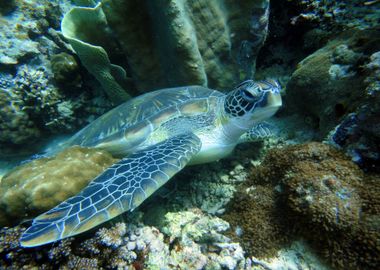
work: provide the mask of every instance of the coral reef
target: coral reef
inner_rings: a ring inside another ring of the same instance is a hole
[[[75,0],[18,0],[0,1],[0,157],[7,157],[6,163],[0,160],[1,172],[12,163],[11,155],[29,154],[39,148],[42,138],[75,130],[109,109],[111,105],[103,95],[117,103],[129,97],[117,95],[119,90],[132,95],[159,88],[189,84],[199,84],[223,90],[245,78],[277,77],[285,89],[284,107],[279,114],[279,134],[250,148],[243,146],[235,152],[234,157],[211,164],[186,169],[159,191],[161,195],[149,199],[136,211],[123,215],[129,222],[114,220],[98,230],[40,248],[24,249],[18,245],[23,226],[0,229],[0,269],[249,269],[329,269],[314,258],[307,246],[311,246],[337,269],[379,269],[380,197],[379,175],[371,173],[380,173],[380,62],[378,24],[380,14],[379,1],[337,1],[273,0],[269,9],[269,0],[229,1],[163,1]],[[40,159],[21,166],[0,178],[0,226],[15,224],[48,209],[78,191],[107,166],[115,161],[109,154],[95,150],[73,148],[53,158]],[[324,140],[328,144],[312,143],[270,150],[261,164],[257,161],[270,147],[311,140]],[[57,32],[64,13],[72,24],[64,31],[65,39]],[[89,18],[70,10],[72,2],[94,15]],[[334,149],[331,145],[348,153],[351,159]],[[301,237],[308,243],[292,242]]]
[[[178,213],[169,213],[165,215],[166,220],[162,232],[169,236],[169,242],[175,247],[171,252],[171,259],[168,264],[176,264],[181,268],[189,267],[192,269],[222,269],[235,269],[239,264],[244,262],[243,249],[236,243],[228,243],[231,241],[227,238],[219,233],[226,231],[229,227],[228,223],[216,217],[212,218],[205,216],[199,211],[194,210]],[[216,251],[206,254],[202,251],[210,249],[210,244],[215,246]]]
[[[303,236],[326,258],[338,269],[372,269],[378,267],[380,262],[378,254],[379,250],[380,228],[376,221],[379,214],[379,183],[375,180],[378,176],[366,175],[346,156],[329,145],[318,143],[311,143],[270,150],[261,165],[255,169],[241,188],[225,216],[227,221],[231,220],[231,224],[235,234],[238,225],[243,224],[238,231],[237,238],[248,239],[253,235],[243,235],[250,232],[249,227],[264,227],[262,231],[271,233],[272,237],[281,237],[281,233],[277,233],[273,228],[266,228],[278,224],[294,229],[286,233],[289,237]],[[268,222],[255,216],[256,212],[265,211],[259,208],[261,201],[267,200],[266,205],[272,204],[271,211],[278,211],[274,219]],[[251,247],[251,251],[255,251],[257,243],[253,240],[247,242]],[[244,217],[256,217],[238,222],[237,216]],[[266,236],[259,236],[252,232],[259,239]],[[276,195],[271,197],[267,193]],[[265,192],[263,186],[267,188]]]
[[[119,223],[109,228],[101,228],[93,237],[74,242],[72,239],[62,240],[59,244],[37,249],[23,249],[19,247],[18,239],[23,230],[18,227],[10,229],[1,229],[0,234],[0,267],[5,268],[11,267],[15,269],[20,268],[43,267],[43,269],[55,269],[59,267],[63,269],[184,269],[244,269],[245,261],[241,247],[236,243],[231,243],[229,239],[220,233],[228,228],[228,224],[222,220],[204,215],[200,210],[194,210],[177,213],[168,213],[163,219],[164,228],[160,230],[154,227],[146,226],[141,223],[142,214],[138,212],[130,215],[131,223]]]
[[[205,165],[190,167],[178,174],[174,180],[162,188],[160,192],[164,198],[159,204],[165,205],[165,208],[174,211],[180,209],[186,209],[196,207],[209,214],[220,214],[224,212],[226,204],[230,201],[234,194],[237,185],[246,179],[246,172],[242,164],[250,162],[245,152],[245,156],[241,155],[242,162],[224,160],[220,162]],[[157,214],[153,212],[158,208],[150,209],[151,203],[147,201],[146,212],[145,222],[154,225],[158,225],[154,220]],[[154,198],[158,200],[160,198]]]
[[[61,132],[61,127],[68,131],[73,129],[77,126],[77,121],[74,116],[74,112],[77,107],[81,106],[81,100],[73,101],[65,100],[64,95],[49,83],[50,76],[45,68],[34,68],[27,65],[21,65],[18,69],[17,74],[14,79],[15,84],[11,91],[16,98],[18,105],[22,107],[22,111],[26,113],[31,119],[39,119],[33,121],[39,126],[43,123],[45,129],[49,130],[52,133],[56,133],[57,129]],[[35,140],[37,138],[28,138],[31,140]]]
[[[0,183],[0,207],[1,211],[0,218],[0,226],[15,224],[23,219],[27,219],[50,209],[67,198],[76,194],[82,189],[95,177],[106,168],[117,161],[107,153],[98,150],[73,147],[60,153],[55,157],[38,159],[17,167],[3,177]]]
[[[0,27],[0,37],[2,41],[0,45],[0,88],[3,105],[0,110],[0,126],[5,129],[0,134],[0,157],[35,152],[40,145],[41,138],[46,138],[57,133],[61,134],[71,132],[89,122],[91,116],[100,114],[109,109],[110,105],[94,99],[90,91],[86,91],[88,87],[83,81],[80,70],[68,46],[61,38],[57,31],[62,14],[70,6],[70,1],[36,1],[14,0],[0,6],[8,12],[2,12]],[[60,58],[56,55],[66,56]]]
[[[377,38],[376,31],[357,31],[344,33],[334,40],[330,41],[326,46],[318,50],[300,62],[294,72],[287,86],[287,104],[293,104],[287,108],[298,109],[299,113],[312,118],[315,123],[314,125],[323,137],[341,121],[343,116],[354,111],[365,102],[365,93],[362,92],[366,87],[365,81],[366,77],[361,71],[362,63],[369,59],[370,55],[378,50],[379,39]]]
[[[98,28],[98,37],[93,37],[93,33],[85,28],[81,27],[81,39],[87,44],[97,48],[104,47],[111,60],[116,59],[115,53],[119,54],[117,63],[124,62],[119,59],[124,57],[128,74],[132,79],[138,90],[143,91],[172,86],[191,84],[198,84],[221,89],[229,89],[232,85],[245,78],[253,77],[255,59],[259,50],[266,38],[269,12],[269,0],[244,1],[238,4],[232,1],[173,1],[165,3],[154,1],[144,4],[139,1],[102,1],[102,8],[109,26],[114,32],[114,36]],[[111,46],[116,37],[121,46]],[[76,18],[72,16],[68,23]],[[67,29],[64,23],[62,30]],[[104,39],[98,39],[101,34]]]
[[[376,127],[379,118],[378,97],[377,91],[379,79],[376,75],[376,52],[380,50],[378,36],[378,20],[380,16],[380,12],[377,7],[378,1],[364,1],[360,3],[356,1],[284,1],[273,0],[271,4],[271,13],[269,25],[270,31],[265,45],[261,51],[257,61],[258,69],[255,77],[260,79],[270,76],[278,77],[285,89],[283,109],[278,114],[285,123],[289,121],[283,117],[299,118],[298,122],[303,122],[308,129],[313,128],[315,134],[310,137],[314,140],[326,140],[344,149],[356,163],[366,170],[379,172],[378,137],[372,127]],[[306,133],[302,128],[294,133],[297,137]]]

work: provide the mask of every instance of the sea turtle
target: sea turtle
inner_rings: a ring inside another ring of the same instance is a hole
[[[77,195],[68,199],[34,219],[32,225],[23,234],[20,240],[22,247],[32,247],[49,243],[84,232],[128,210],[132,211],[148,197],[187,165],[215,161],[228,155],[238,143],[249,140],[266,132],[260,122],[274,114],[282,104],[279,84],[274,80],[270,80],[255,82],[251,80],[242,83],[229,93],[226,94],[200,86],[192,86],[164,89],[144,94],[118,106],[88,125],[68,140],[64,147],[76,145],[104,149],[115,155],[125,157],[105,170]]]

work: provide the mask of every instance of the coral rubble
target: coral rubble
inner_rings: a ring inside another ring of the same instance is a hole
[[[194,209],[190,211],[185,211],[178,214],[168,213],[163,219],[164,228],[160,229],[142,224],[141,219],[142,215],[138,212],[131,216],[131,221],[127,224],[121,222],[109,228],[101,228],[93,237],[77,241],[67,239],[57,244],[38,249],[21,249],[17,240],[23,230],[17,227],[12,229],[3,228],[0,232],[0,267],[5,268],[11,267],[15,269],[19,268],[42,267],[46,269],[55,269],[59,267],[63,269],[196,269],[243,269],[245,264],[243,249],[237,243],[233,243],[221,233],[228,228],[228,224],[222,220],[205,215],[199,210]]]

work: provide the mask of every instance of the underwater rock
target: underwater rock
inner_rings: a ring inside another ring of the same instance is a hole
[[[343,33],[335,39],[331,41],[324,47],[318,50],[300,62],[293,74],[287,86],[286,104],[288,110],[292,110],[296,109],[299,113],[309,118],[314,122],[313,126],[317,128],[321,137],[326,136],[348,113],[353,112],[361,105],[365,102],[366,96],[364,89],[367,87],[365,82],[366,76],[361,71],[363,62],[369,59],[370,55],[378,50],[379,39],[376,30],[367,30],[365,31],[351,31]]]
[[[95,177],[106,168],[117,161],[107,153],[99,150],[76,147],[72,147],[60,153],[55,157],[38,159],[17,167],[2,178],[0,185],[0,225],[4,226],[14,224],[24,219],[31,218],[41,213],[50,209],[59,203],[79,192],[82,189]]]
[[[367,76],[365,80],[366,88],[364,94],[364,101],[356,111],[349,114],[331,131],[327,137],[326,141],[344,150],[351,156],[353,161],[366,171],[380,172],[380,99],[380,53],[376,52],[370,56],[369,60],[363,67],[364,74]]]
[[[369,1],[359,2],[355,0],[337,1],[312,1],[296,0],[291,2],[292,8],[300,12],[291,19],[292,24],[300,26],[311,25],[325,31],[337,31],[350,28],[366,29],[374,27],[378,25],[378,20],[380,15],[380,11],[376,7],[377,1]]]
[[[132,79],[138,90],[143,91],[165,87],[192,84],[206,85],[213,88],[228,89],[234,84],[245,78],[252,78],[254,72],[255,62],[258,51],[264,42],[267,34],[269,10],[269,0],[253,0],[236,3],[232,1],[190,1],[172,1],[168,2],[152,1],[143,4],[139,1],[104,1],[101,6],[109,26],[114,31],[113,35],[104,31],[99,30],[103,36],[103,40],[99,40],[99,34],[94,39],[93,34],[85,24],[81,24],[81,35],[76,38],[94,47],[104,46],[111,60],[116,58],[120,62],[120,48],[127,66],[127,73]],[[62,29],[66,29],[66,25],[75,21],[78,16],[71,16],[62,24]],[[120,46],[115,48],[110,45],[116,38]]]
[[[251,220],[253,226],[260,227],[254,222],[268,226],[282,225],[284,230],[279,230],[276,235],[271,229],[272,238],[268,238],[275,243],[280,239],[284,239],[284,234],[291,238],[302,236],[338,269],[372,269],[379,265],[380,261],[378,254],[379,250],[380,229],[378,218],[380,213],[379,202],[379,180],[379,176],[364,174],[357,165],[341,152],[328,145],[319,143],[310,143],[270,150],[261,165],[256,168],[240,189],[227,212],[226,220],[231,222],[232,229],[236,231],[236,226],[242,224],[241,229],[235,239],[248,239],[255,236],[254,232],[250,236],[249,226],[244,225],[250,222],[249,217],[254,217],[260,203],[266,199],[267,203],[262,205],[269,205],[272,213],[269,217],[270,221],[260,220],[261,215]],[[243,245],[252,245],[251,250],[257,248],[254,237],[251,241],[246,241]],[[248,217],[241,221],[233,216]],[[272,197],[263,194],[273,194]],[[260,239],[265,236],[256,236]]]

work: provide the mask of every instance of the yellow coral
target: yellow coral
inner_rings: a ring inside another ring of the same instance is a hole
[[[6,225],[13,224],[25,218],[30,218],[38,214],[48,210],[81,190],[96,176],[116,161],[110,154],[98,150],[76,147],[72,147],[51,158],[44,158],[32,161],[24,165],[18,167],[4,176],[0,184],[0,225]]]

